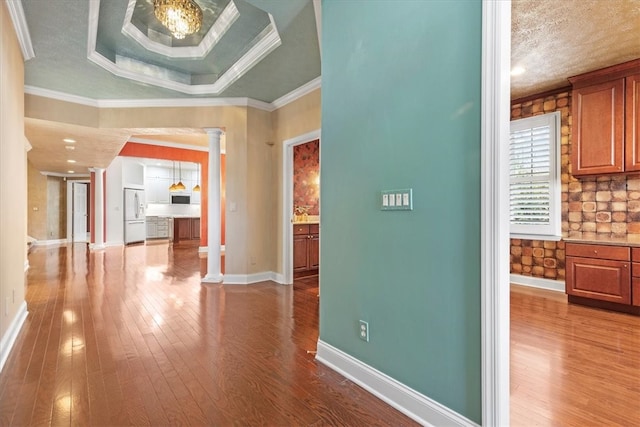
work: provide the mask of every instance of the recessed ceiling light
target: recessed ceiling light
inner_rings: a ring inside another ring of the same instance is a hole
[[[70,150],[74,150],[75,148],[75,147],[71,145],[67,145],[66,144],[65,149]]]
[[[76,143],[76,140],[75,140],[71,138],[64,138],[63,141],[67,143]]]
[[[68,170],[68,173],[73,174],[76,172],[72,170]]]
[[[524,74],[526,70],[521,66],[515,66],[511,71],[511,76],[518,76]]]
[[[67,162],[70,163],[76,163],[76,161],[71,159],[68,159]]]

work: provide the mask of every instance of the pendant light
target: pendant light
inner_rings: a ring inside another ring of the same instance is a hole
[[[176,191],[182,191],[186,189],[185,185],[182,183],[181,172],[181,162],[178,162],[179,166],[179,181],[176,185]]]
[[[197,169],[197,177],[196,184],[193,188],[192,191],[195,192],[200,192],[201,190],[200,186],[199,185],[200,174],[199,169],[199,163],[196,163]]]
[[[169,187],[169,191],[172,192],[173,192],[177,191],[176,187],[175,178],[175,161],[172,162],[173,166],[173,177],[171,186]]]

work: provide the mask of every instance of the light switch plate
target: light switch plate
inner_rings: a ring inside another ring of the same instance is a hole
[[[381,190],[380,205],[381,210],[386,211],[413,210],[413,202],[412,189],[403,189],[399,190]]]

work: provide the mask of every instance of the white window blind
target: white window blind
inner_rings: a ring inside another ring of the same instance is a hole
[[[560,201],[559,144],[560,112],[511,121],[510,154],[510,213],[511,237],[521,238],[558,240],[561,236]]]

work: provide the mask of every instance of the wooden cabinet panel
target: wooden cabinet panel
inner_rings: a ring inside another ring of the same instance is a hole
[[[626,149],[625,156],[625,169],[628,171],[640,171],[640,72],[625,78],[625,145]]]
[[[191,238],[194,239],[200,239],[200,218],[191,218]]]
[[[301,276],[305,274],[315,274],[319,266],[319,224],[293,224],[293,271]]]
[[[311,236],[311,237],[308,241],[308,253],[309,258],[308,262],[311,269],[315,269],[319,268],[319,236],[320,235],[316,234]]]
[[[623,172],[624,134],[624,78],[602,83],[573,90],[572,107],[573,138],[571,158],[572,162],[572,172],[575,176]]]
[[[191,218],[177,218],[174,219],[176,231],[175,236],[176,234],[176,240],[186,240],[191,239]]]
[[[302,235],[298,236],[295,236],[293,242],[293,251],[294,255],[293,260],[293,271],[296,272],[304,271],[308,269],[307,257],[308,253],[308,239],[307,235]]]
[[[567,257],[566,282],[566,291],[570,295],[624,304],[630,304],[631,300],[631,278],[629,262],[625,261],[616,261],[592,258]]]
[[[640,278],[633,278],[632,281],[632,290],[631,288],[632,299],[631,304],[634,306],[639,306],[640,308]]]
[[[566,243],[566,256],[589,257],[613,260],[628,261],[630,260],[630,248],[622,246],[613,246],[589,244],[582,244]]]

